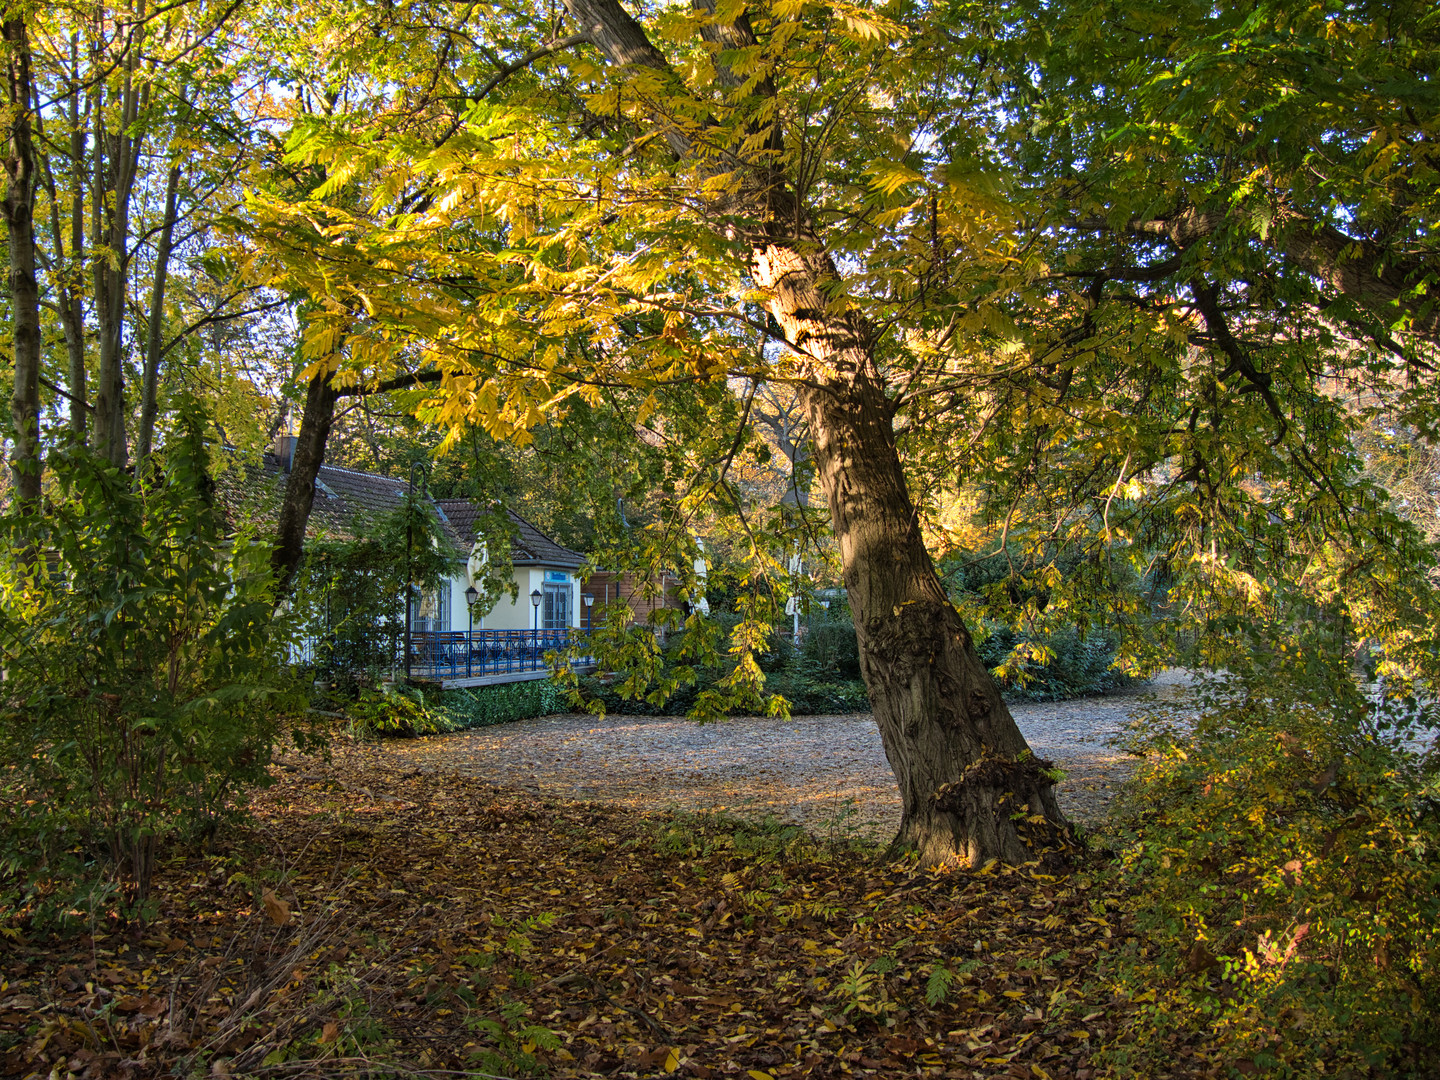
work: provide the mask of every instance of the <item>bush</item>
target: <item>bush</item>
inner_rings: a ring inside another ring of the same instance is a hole
[[[1115,655],[1114,639],[1101,631],[1083,635],[1071,627],[1049,635],[1022,636],[1003,623],[985,622],[977,639],[978,656],[992,672],[1008,700],[1053,701],[1107,692],[1129,683],[1131,678],[1110,667]],[[767,651],[756,656],[765,677],[765,693],[782,695],[789,703],[791,715],[819,715],[869,710],[870,701],[861,677],[857,636],[853,623],[827,620],[812,625],[797,651],[780,633],[772,633]],[[694,684],[681,683],[664,703],[657,704],[643,696],[626,698],[610,682],[592,677],[579,680],[583,698],[601,702],[607,712],[629,715],[678,715],[690,711],[707,691],[716,686],[728,671],[722,666],[696,666]],[[672,641],[663,655],[662,676],[676,670],[679,647]],[[714,619],[723,638],[739,621],[735,615],[719,615]],[[761,715],[757,710],[735,710],[733,715]]]
[[[765,694],[777,694],[788,700],[791,716],[840,714],[868,710],[870,705],[868,693],[862,681],[815,679],[793,669],[766,676]],[[642,698],[636,699],[625,698],[605,680],[591,675],[580,680],[581,693],[585,700],[598,700],[603,704],[607,713],[648,716],[685,714],[706,690],[716,685],[725,673],[721,670],[701,668],[697,673],[697,681],[692,685],[682,685],[661,705]],[[766,715],[763,711],[752,709],[736,709],[732,716]]]
[[[788,670],[796,660],[797,653],[791,638],[772,629],[762,651],[757,645],[756,661],[761,671],[768,675]],[[742,621],[740,615],[722,612],[711,617],[709,621],[715,626],[720,641],[728,643],[735,629]],[[666,663],[673,664],[680,649],[681,635],[672,635],[665,651]]]
[[[861,677],[857,635],[852,622],[825,622],[814,624],[805,636],[795,665],[797,669],[811,679],[838,682],[859,681]]]
[[[551,679],[538,680],[426,693],[419,688],[389,682],[374,690],[361,690],[355,699],[342,707],[357,734],[363,736],[409,738],[448,733],[570,711],[570,704],[566,691]]]
[[[1132,749],[1145,755],[1126,798],[1137,830],[1125,859],[1141,926],[1167,982],[1133,1032],[1139,1046],[1160,1046],[1176,1028],[1222,1040],[1224,1055],[1278,1075],[1433,1075],[1423,1063],[1440,1060],[1440,1036],[1431,1020],[1440,1007],[1440,794],[1435,757],[1418,754],[1414,719],[1440,724],[1436,708],[1412,701],[1382,707],[1362,694],[1343,659],[1327,662],[1310,647],[1283,639],[1253,667],[1208,687],[1200,717],[1154,715],[1137,731]],[[1154,990],[1154,968],[1142,958],[1132,973],[1137,990]],[[1130,1061],[1144,1075],[1148,1063]]]
[[[157,856],[170,841],[204,835],[241,808],[246,789],[267,783],[271,751],[282,731],[278,717],[293,700],[285,683],[285,643],[272,633],[270,546],[244,533],[230,538],[211,497],[199,418],[190,414],[159,475],[129,476],[79,447],[57,451],[48,459],[54,483],[43,518],[13,511],[0,521],[0,662],[8,673],[0,688],[0,752],[4,881],[12,899],[32,910],[49,896],[61,911],[69,905],[50,889],[69,878],[74,895],[90,893],[113,874],[126,881],[131,901],[144,904]]]
[[[1130,682],[1129,677],[1111,667],[1116,651],[1114,639],[1102,630],[1083,634],[1071,626],[1052,633],[1030,635],[1018,633],[1008,625],[987,620],[980,626],[984,636],[977,634],[977,654],[996,680],[1008,701],[1057,701],[1107,692]]]
[[[382,684],[376,689],[360,689],[354,700],[343,707],[345,714],[351,721],[354,734],[361,736],[417,737],[449,732],[458,729],[443,709],[434,708],[420,689],[392,682]]]
[[[444,715],[453,730],[487,726],[571,711],[571,705],[565,690],[551,679],[544,679],[448,691],[440,696],[436,711]]]
[[[839,679],[814,679],[801,672],[791,672],[768,678],[766,686],[767,692],[779,694],[789,702],[791,716],[842,714],[867,711],[872,707],[864,681]]]

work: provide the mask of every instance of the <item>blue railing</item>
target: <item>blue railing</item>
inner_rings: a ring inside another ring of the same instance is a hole
[[[481,630],[438,632],[434,631],[412,632],[409,673],[413,676],[447,679],[469,678],[515,674],[549,670],[544,654],[567,649],[583,635],[569,628],[529,630]]]

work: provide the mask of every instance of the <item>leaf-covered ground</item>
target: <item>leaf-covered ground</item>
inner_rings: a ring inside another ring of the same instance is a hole
[[[1086,1078],[1102,1074],[1091,1057],[1125,1025],[1131,1003],[1112,994],[1102,973],[1127,940],[1121,897],[1084,872],[1057,879],[1023,869],[943,874],[881,861],[873,849],[815,845],[795,830],[555,801],[465,778],[397,771],[352,748],[328,763],[297,758],[259,801],[254,826],[228,839],[223,851],[179,859],[162,868],[155,886],[158,914],[142,929],[102,926],[62,941],[33,939],[4,943],[0,1020],[0,1067],[6,1075],[41,1077],[400,1075],[460,1070],[506,1076],[840,1077],[844,1075]],[[1205,1072],[1184,1047],[1175,1049],[1176,1074]]]

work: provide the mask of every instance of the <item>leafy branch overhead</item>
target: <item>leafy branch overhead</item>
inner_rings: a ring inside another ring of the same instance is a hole
[[[770,400],[793,399],[816,497],[832,538],[806,545],[831,552],[857,622],[869,690],[906,791],[936,791],[984,752],[1014,757],[1024,745],[1008,721],[982,736],[980,718],[1004,712],[930,559],[962,526],[980,555],[1001,550],[1030,605],[992,593],[964,613],[1047,630],[1094,622],[1117,626],[1122,666],[1149,671],[1193,623],[1292,602],[1332,608],[1381,648],[1388,677],[1413,678],[1434,668],[1424,624],[1436,600],[1414,568],[1431,558],[1404,510],[1377,490],[1356,445],[1367,423],[1434,431],[1434,339],[1428,331],[1429,217],[1433,178],[1412,146],[1382,131],[1425,132],[1433,114],[1420,83],[1430,41],[1357,13],[1348,32],[1307,8],[1278,4],[1247,17],[1177,6],[1144,14],[1017,6],[991,12],[773,2],[634,12],[615,0],[571,0],[558,24],[509,12],[493,33],[484,95],[418,97],[419,56],[389,52],[376,66],[389,80],[364,111],[312,110],[293,126],[286,162],[314,183],[252,192],[246,272],[315,298],[304,345],[312,374],[339,387],[375,387],[424,373],[412,407],[454,449],[472,429],[521,444],[601,410],[633,422],[684,486],[667,487],[652,553],[673,558],[683,529],[701,517],[737,538],[754,594],[775,586],[777,558],[809,518],[748,501],[731,474],[741,453],[760,455]],[[936,827],[917,801],[905,837],[971,835],[976,853],[1013,843],[972,824]],[[954,733],[935,774],[900,744],[933,722]],[[1367,94],[1357,73],[1378,49],[1395,81]],[[1228,642],[1203,638],[1204,659],[1223,664]]]

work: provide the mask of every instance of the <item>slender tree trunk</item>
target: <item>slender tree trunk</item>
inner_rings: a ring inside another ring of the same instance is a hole
[[[69,416],[71,435],[80,443],[84,443],[87,426],[86,373],[82,295],[85,241],[84,218],[84,159],[85,138],[79,104],[78,37],[71,35],[71,86],[68,103],[70,182],[68,197],[70,208],[68,219],[62,218],[63,203],[56,180],[52,154],[43,157],[43,173],[49,197],[54,266],[53,281],[68,358]],[[44,138],[38,97],[36,103],[37,132]],[[66,226],[69,234],[67,254]]]
[[[145,34],[146,4],[141,0],[136,9],[133,38],[126,46],[117,130],[107,137],[103,121],[103,106],[96,112],[96,189],[94,195],[103,232],[97,243],[95,312],[99,326],[100,348],[98,382],[95,405],[96,448],[114,464],[124,466],[128,457],[124,392],[124,331],[129,264],[129,227],[131,204],[143,140],[133,135],[142,102],[135,78]]]
[[[41,490],[41,464],[39,438],[39,377],[41,344],[33,210],[36,161],[32,127],[33,90],[28,33],[22,17],[7,18],[1,28],[6,49],[6,87],[10,120],[4,164],[7,182],[3,206],[9,249],[8,267],[11,304],[14,379],[11,403],[14,447],[10,461],[18,504],[33,513],[38,509]]]
[[[157,243],[155,271],[151,299],[143,380],[140,424],[137,441],[137,458],[143,461],[150,456],[158,408],[158,386],[163,337],[165,291],[177,214],[178,186],[182,168],[174,164],[168,172],[163,223]]]
[[[95,449],[114,463],[123,466],[127,456],[124,421],[123,334],[125,237],[119,231],[117,216],[119,169],[116,161],[119,140],[108,136],[104,119],[104,104],[99,101],[95,121],[95,174],[92,186],[93,220],[95,224],[94,293],[94,312],[98,326],[98,367],[94,417]]]
[[[71,246],[67,294],[62,294],[63,322],[67,347],[70,396],[70,425],[73,436],[80,444],[85,441],[88,427],[87,369],[84,333],[83,290],[85,239],[85,118],[81,114],[79,100],[80,77],[78,35],[72,35],[71,42],[70,150],[71,154],[70,172]],[[87,94],[87,114],[94,97]]]
[[[272,555],[272,567],[277,583],[276,599],[283,597],[290,589],[294,574],[301,561],[308,518],[314,501],[315,484],[333,422],[338,395],[329,371],[314,376],[309,385],[279,518],[276,546]]]

